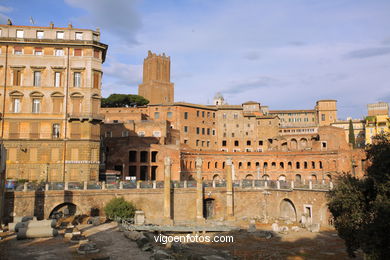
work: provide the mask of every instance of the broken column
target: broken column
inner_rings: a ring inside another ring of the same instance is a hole
[[[196,170],[197,175],[196,176],[197,185],[196,198],[196,216],[197,222],[204,222],[203,213],[203,183],[201,171],[202,167],[202,160],[201,158],[197,158],[195,162]]]
[[[171,207],[171,158],[169,157],[165,157],[164,162],[164,219],[164,223],[168,224],[172,224]]]
[[[226,161],[227,168],[226,177],[226,197],[227,195],[226,202],[226,208],[227,220],[234,220],[233,201],[233,191],[232,174],[233,170],[232,167],[233,167],[231,158]]]

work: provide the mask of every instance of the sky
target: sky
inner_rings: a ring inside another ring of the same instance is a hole
[[[343,119],[348,117],[363,118],[367,113],[366,104],[381,101],[390,102],[390,0],[384,0],[185,0],[32,0],[0,0],[0,23],[5,23],[9,17],[15,25],[29,25],[31,16],[37,26],[48,26],[51,21],[57,26],[66,27],[70,22],[76,28],[101,29],[101,41],[109,45],[106,61],[103,65],[104,73],[102,95],[107,96],[112,93],[136,94],[142,79],[142,64],[148,50],[160,54],[164,53],[171,57],[171,79],[175,86],[175,100],[201,104],[212,104],[215,93],[220,92],[229,104],[240,104],[247,101],[257,101],[273,110],[280,109],[313,109],[318,99],[336,99],[338,103],[338,118]]]

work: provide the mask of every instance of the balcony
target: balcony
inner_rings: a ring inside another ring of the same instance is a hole
[[[69,113],[68,112],[67,117],[69,121],[75,120],[84,121],[103,121],[105,117],[104,116],[103,114],[93,113]]]

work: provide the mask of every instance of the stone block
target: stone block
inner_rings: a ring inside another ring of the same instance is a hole
[[[145,215],[143,211],[137,211],[135,212],[134,221],[135,225],[144,225],[145,223]]]

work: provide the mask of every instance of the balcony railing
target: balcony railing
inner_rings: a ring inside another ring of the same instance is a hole
[[[93,113],[69,113],[67,114],[68,120],[78,120],[82,121],[86,120],[91,121],[95,120],[100,121],[104,120],[105,116],[103,114]]]

